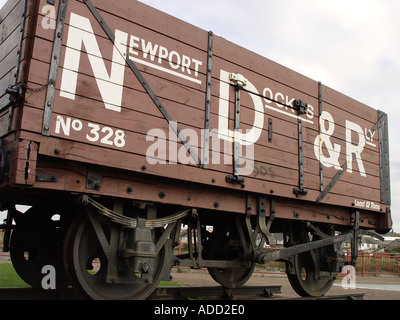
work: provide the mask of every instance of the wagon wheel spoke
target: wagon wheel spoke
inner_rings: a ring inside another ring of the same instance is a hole
[[[93,226],[88,217],[85,215],[76,219],[69,229],[64,250],[66,265],[67,270],[74,288],[79,292],[88,298],[96,300],[135,300],[147,298],[154,290],[161,279],[164,259],[164,248],[160,252],[153,260],[149,267],[149,276],[145,277],[134,270],[133,264],[138,263],[135,259],[120,257],[117,251],[113,252],[104,252],[104,246],[99,239]],[[99,223],[106,238],[110,243],[110,248],[112,248],[111,239],[115,225],[104,219]],[[110,268],[110,263],[116,263],[116,265]],[[114,270],[115,274],[110,274],[110,270]]]

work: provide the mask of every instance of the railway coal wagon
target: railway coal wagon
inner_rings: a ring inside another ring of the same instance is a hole
[[[329,290],[345,262],[341,248],[343,241],[352,243],[352,264],[357,260],[357,243],[361,233],[384,233],[391,229],[389,160],[387,115],[354,100],[330,88],[208,32],[133,0],[9,0],[1,10],[0,83],[0,203],[9,212],[4,223],[4,250],[9,251],[16,271],[31,286],[42,290],[44,271],[50,266],[56,270],[55,289],[73,287],[84,296],[93,299],[146,299],[162,280],[169,280],[172,267],[206,268],[217,282],[227,288],[242,287],[253,273],[256,264],[278,260],[286,262],[286,273],[295,291],[302,296],[322,296]],[[188,252],[177,254],[176,246],[183,231],[188,232]],[[283,245],[277,245],[277,234],[283,234]],[[30,208],[24,213],[19,205]]]

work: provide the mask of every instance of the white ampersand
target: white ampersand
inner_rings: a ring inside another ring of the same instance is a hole
[[[335,125],[334,120],[331,114],[325,111],[321,115],[320,120],[321,134],[317,136],[314,142],[314,151],[317,158],[324,166],[329,168],[333,167],[338,170],[342,169],[339,163],[339,158],[341,149],[341,145],[331,143],[330,139],[334,132]],[[329,157],[324,155],[323,150],[324,144],[329,154]],[[326,128],[326,122],[329,125]]]

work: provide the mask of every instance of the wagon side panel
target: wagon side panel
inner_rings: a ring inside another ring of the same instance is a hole
[[[380,117],[378,112],[319,83],[225,40],[137,2],[132,2],[128,7],[124,1],[116,1],[111,7],[108,1],[93,1],[98,13],[97,18],[83,1],[68,1],[61,37],[56,31],[58,24],[54,18],[55,28],[43,28],[44,22],[52,21],[45,10],[39,9],[49,4],[43,0],[39,4],[38,16],[28,86],[45,89],[26,93],[22,122],[22,138],[39,141],[39,158],[44,156],[143,173],[156,177],[167,178],[230,190],[269,194],[312,203],[320,203],[380,211],[388,210],[388,202],[382,201],[382,153],[380,149],[384,135],[378,133]],[[111,33],[102,28],[99,19],[104,19]],[[58,40],[60,44],[57,52],[55,44]]]

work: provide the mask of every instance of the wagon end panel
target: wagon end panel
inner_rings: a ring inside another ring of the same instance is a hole
[[[26,165],[26,155],[30,153],[22,150],[30,145],[32,141],[19,141],[19,135],[21,131],[21,116],[23,108],[23,98],[25,93],[28,89],[26,85],[28,77],[32,45],[34,37],[38,5],[37,1],[19,0],[10,0],[5,3],[0,12],[0,139],[0,177],[1,183],[19,183],[26,184],[26,181],[34,181],[30,173],[25,172]],[[32,173],[35,166],[33,160],[32,165]],[[27,147],[35,153],[35,148],[31,149]],[[36,157],[32,154],[32,160]]]
[[[35,32],[35,23],[38,5],[36,1],[16,0],[10,0],[5,3],[0,12],[1,37],[0,40],[0,111],[2,112],[0,130],[0,135],[3,136],[10,132],[19,129],[18,117],[13,116],[12,111],[21,104],[23,95],[27,89],[26,85],[31,54],[32,43]]]

